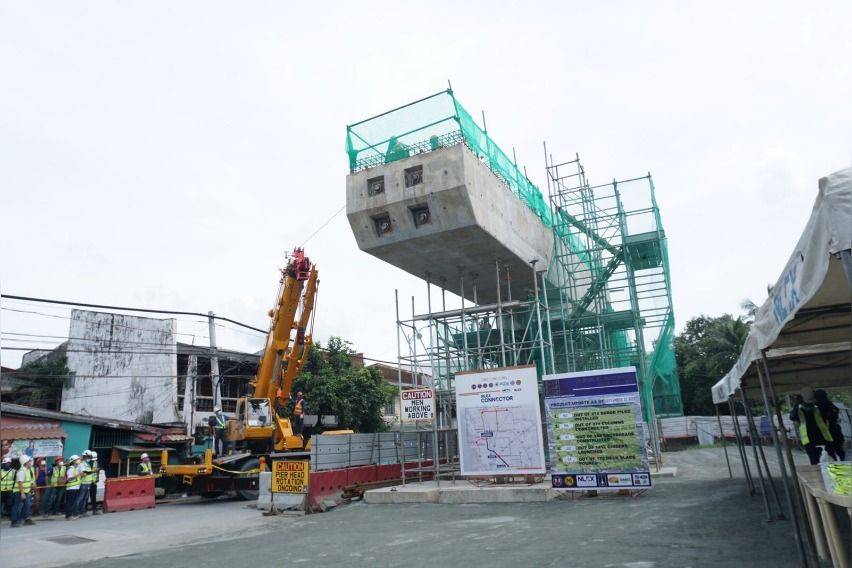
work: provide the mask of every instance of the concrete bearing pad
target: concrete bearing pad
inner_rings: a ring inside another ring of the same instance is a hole
[[[549,481],[531,485],[477,485],[464,481],[444,482],[439,486],[433,481],[367,490],[364,495],[364,501],[369,504],[437,503],[449,504],[496,503],[519,502],[543,502],[557,499],[559,492],[551,488]]]

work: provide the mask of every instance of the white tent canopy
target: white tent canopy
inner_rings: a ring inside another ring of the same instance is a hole
[[[736,364],[712,389],[714,404],[723,403],[741,387],[748,395],[753,388],[760,392],[754,363],[764,354],[777,392],[788,392],[809,385],[815,388],[852,387],[852,249],[852,167],[819,179],[819,192],[807,225],[767,300],[757,311],[754,322]]]

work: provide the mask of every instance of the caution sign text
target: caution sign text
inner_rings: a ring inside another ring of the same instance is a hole
[[[401,403],[402,421],[406,423],[419,422],[430,422],[434,419],[435,411],[435,403],[434,391],[430,388],[419,388],[417,389],[402,390],[401,395]]]
[[[275,493],[303,494],[308,492],[310,462],[308,460],[282,460],[278,461],[273,461],[271,491]]]

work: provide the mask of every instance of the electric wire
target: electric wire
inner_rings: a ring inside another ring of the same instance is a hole
[[[130,307],[126,307],[110,305],[96,304],[41,298],[23,296],[8,294],[3,294],[0,298],[8,298],[26,301],[62,305],[75,306],[122,311],[128,311],[144,313],[155,313],[173,315],[195,316],[216,319],[228,322],[232,324],[266,334],[269,330],[263,330],[227,317],[196,312]]]

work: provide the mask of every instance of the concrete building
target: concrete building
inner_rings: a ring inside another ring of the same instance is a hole
[[[76,414],[106,417],[147,424],[176,422],[181,420],[177,404],[177,354],[175,338],[176,324],[175,319],[160,319],[72,309],[67,350],[67,364],[70,375],[62,394],[62,411]]]
[[[211,372],[212,348],[175,342],[175,320],[159,319],[73,309],[69,331],[69,339],[53,350],[39,350],[26,353],[23,358],[28,364],[65,358],[69,374],[61,393],[61,410],[66,413],[145,424],[166,424],[183,423],[191,426],[190,433],[199,425],[205,425],[213,410],[213,378]],[[247,394],[249,382],[256,372],[260,355],[223,349],[215,351],[220,364],[220,384],[222,405],[225,412],[234,412],[238,397]],[[1,386],[4,402],[25,402],[26,389],[33,386],[20,370],[4,370]],[[59,404],[54,404],[47,409],[60,410]],[[184,405],[187,398],[194,401],[193,405]]]
[[[536,259],[539,270],[549,266],[554,242],[553,233],[511,190],[490,168],[463,144],[457,144],[351,173],[346,178],[346,203],[348,220],[360,249],[425,280],[428,271],[432,283],[438,284],[444,279],[447,290],[480,304],[497,302],[497,287],[493,281],[495,262],[499,260],[511,276],[517,295],[524,295],[533,290],[533,274],[530,262]],[[489,278],[475,293],[471,274]],[[460,269],[467,281],[462,292]]]

